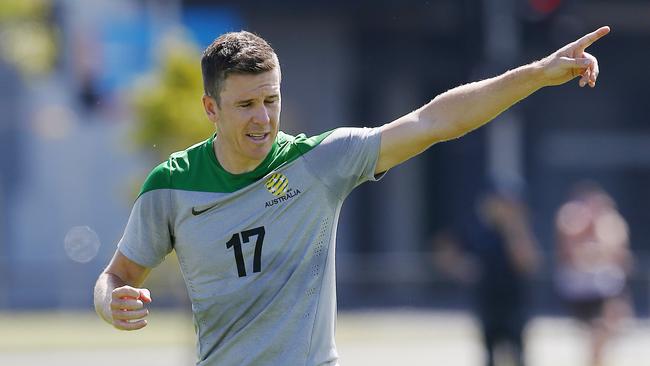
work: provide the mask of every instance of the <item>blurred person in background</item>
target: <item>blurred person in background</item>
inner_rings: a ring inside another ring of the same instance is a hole
[[[621,325],[621,321],[633,313],[628,296],[626,286],[632,267],[632,258],[629,246],[629,232],[627,223],[618,211],[615,200],[598,185],[592,182],[580,182],[573,189],[570,199],[559,208],[555,221],[557,236],[557,272],[555,280],[557,291],[573,316],[587,325],[590,333],[591,351],[591,366],[603,366],[604,359],[603,355],[607,342]]]
[[[516,194],[504,190],[494,189],[485,193],[477,200],[474,214],[454,231],[446,231],[434,237],[434,266],[453,280],[459,280],[472,288],[476,314],[480,322],[483,344],[486,354],[486,366],[509,365],[525,366],[524,330],[529,318],[529,283],[539,268],[540,256],[537,242],[531,229],[525,204]]]
[[[116,254],[96,282],[94,294],[96,312],[106,322],[121,330],[135,330],[145,327],[151,292],[142,286],[151,269],[161,263],[172,250],[176,252],[192,305],[198,341],[198,365],[338,365],[338,355],[334,340],[336,317],[336,294],[334,252],[338,216],[345,197],[360,183],[378,179],[381,174],[439,142],[457,138],[484,124],[520,100],[546,86],[560,85],[579,76],[579,86],[595,86],[599,71],[597,59],[584,50],[609,32],[609,27],[601,27],[540,60],[495,77],[449,90],[420,108],[378,128],[340,128],[312,137],[287,135],[279,131],[281,103],[279,61],[272,47],[261,38],[246,31],[223,34],[206,49],[201,62],[204,80],[203,106],[208,119],[214,124],[216,133],[206,140],[173,155],[150,173],[134,205]]]

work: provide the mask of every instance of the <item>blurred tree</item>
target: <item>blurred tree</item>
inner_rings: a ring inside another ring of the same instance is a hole
[[[2,0],[0,4],[0,52],[7,62],[14,64],[27,76],[36,76],[49,73],[53,68],[56,62],[57,56],[58,29],[52,21],[53,17],[53,2],[45,0]]]
[[[138,147],[154,153],[157,161],[165,160],[172,152],[184,149],[207,138],[213,131],[213,127],[205,116],[201,102],[203,88],[200,64],[200,54],[195,45],[188,41],[176,37],[163,42],[160,65],[149,75],[136,84],[132,97],[134,110],[137,121],[135,125],[134,141]]]
[[[45,0],[3,0],[0,4],[0,21],[6,21],[18,18],[27,18],[35,16],[39,16],[41,17],[49,13],[49,9],[51,8],[51,1]]]

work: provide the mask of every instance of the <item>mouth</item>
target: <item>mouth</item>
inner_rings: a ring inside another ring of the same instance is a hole
[[[246,136],[252,140],[256,142],[262,142],[266,140],[268,138],[269,134],[270,133],[247,133]]]

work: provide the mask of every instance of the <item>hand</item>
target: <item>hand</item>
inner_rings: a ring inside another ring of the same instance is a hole
[[[599,73],[599,69],[597,59],[592,55],[586,52],[585,49],[602,37],[609,33],[611,28],[604,26],[563,47],[547,57],[539,61],[539,63],[543,70],[544,75],[549,85],[560,85],[578,76],[581,76],[579,83],[580,87],[587,85],[594,88]]]
[[[136,288],[129,286],[123,286],[114,289],[112,292],[110,302],[108,305],[108,318],[114,327],[121,330],[135,330],[143,328],[147,325],[147,321],[144,319],[149,313],[148,309],[143,304],[152,302],[149,290]]]

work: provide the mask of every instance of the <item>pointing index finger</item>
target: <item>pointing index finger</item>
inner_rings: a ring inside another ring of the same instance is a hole
[[[604,26],[582,37],[576,41],[578,48],[582,51],[601,38],[610,32],[610,26]]]

